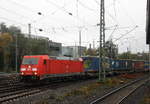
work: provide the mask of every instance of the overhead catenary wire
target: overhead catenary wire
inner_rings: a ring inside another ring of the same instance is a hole
[[[124,7],[120,2],[121,1],[116,0],[116,2],[120,4],[121,6],[120,5],[121,9],[125,12],[122,13],[125,13],[129,18],[134,25],[136,25],[135,21],[133,19],[128,13]]]
[[[15,20],[10,19],[5,17],[0,17],[0,19],[6,20],[16,24],[18,24],[19,27],[19,25],[27,28],[28,25],[17,21]],[[38,30],[41,29],[36,27],[31,26],[31,28]],[[42,31],[47,32],[45,30]]]
[[[113,41],[114,42],[118,41],[119,40],[130,33],[135,30],[138,26],[135,26],[134,28],[124,34],[123,33],[120,37]]]
[[[35,14],[42,13],[38,11],[33,9],[33,8],[28,7],[30,6],[26,6],[13,0],[9,0],[9,2],[19,7],[21,8],[19,9],[22,9],[33,14]],[[33,19],[26,16],[23,17],[29,18],[27,19],[33,22],[40,20],[42,17],[38,19],[34,20],[31,20]],[[43,15],[43,14],[44,13],[40,14]]]
[[[115,15],[115,17],[113,17],[107,10],[106,14],[108,14],[111,19],[115,22],[115,27],[111,33],[108,39],[109,40],[115,32],[116,31],[118,26],[118,22],[116,18],[116,10],[114,9]],[[97,5],[101,5],[100,4],[97,0],[93,0],[95,1]],[[115,8],[115,7],[114,3],[112,4],[114,7]],[[109,29],[107,28],[107,30],[111,30]],[[108,7],[109,7],[109,6],[108,5]],[[106,28],[105,29],[106,31]]]
[[[95,10],[87,6],[83,3],[80,1],[78,1],[81,6],[88,10],[94,12],[97,16],[97,10]],[[106,13],[113,21],[117,23],[117,20],[107,11]],[[96,0],[95,1],[97,5],[98,4],[99,7],[100,3]],[[108,5],[107,9],[109,7]],[[113,5],[112,3],[111,5]]]
[[[67,6],[71,4],[72,3],[65,3],[65,0],[64,1],[64,5],[60,8],[65,8]],[[51,15],[53,15],[59,10],[61,10],[57,8],[57,9],[52,12],[51,11]],[[71,1],[72,0],[70,0],[70,1]]]
[[[122,30],[124,30],[135,27],[136,26],[130,26],[124,27],[120,27],[117,25],[118,26],[117,29],[118,30],[124,29]],[[116,26],[115,24],[114,26],[108,27],[106,27],[106,30],[114,30],[114,29]]]
[[[114,29],[111,33],[108,39],[108,41],[111,40],[113,35],[117,29],[118,25],[116,25]]]
[[[37,13],[37,11],[32,9],[32,8],[29,7],[19,3],[13,0],[9,0],[10,3],[11,1],[11,3],[16,5],[20,7],[22,8],[20,9],[23,9],[29,12],[36,13]]]
[[[45,30],[52,30],[51,33],[56,33],[56,30],[64,30],[62,31],[66,30],[64,31],[68,30],[66,28],[70,29],[68,28],[73,29],[75,29],[80,27],[85,28],[85,26],[68,26],[64,27],[66,26],[55,27],[51,26],[51,28],[46,28],[42,29],[42,30],[46,32]],[[27,24],[22,23],[15,20],[10,19],[5,17],[0,17],[1,19],[9,21],[13,23],[19,24],[20,26],[27,27]],[[96,27],[96,25],[92,25],[87,27],[86,28],[92,27]],[[37,28],[32,26],[31,27],[37,30],[41,29],[40,28]],[[49,33],[49,32],[48,31],[48,33]]]
[[[10,2],[20,7],[22,8],[20,9],[23,9],[29,12],[32,12],[33,14],[37,13],[36,14],[40,11],[34,10],[33,9],[29,7],[19,3],[13,0],[10,0]],[[42,13],[42,17],[38,19],[37,19],[33,21],[38,21],[44,18],[45,18],[47,17],[43,15],[45,14]],[[64,4],[63,8],[65,6]],[[47,18],[49,18],[48,16]],[[56,11],[55,10],[55,12],[56,12]]]
[[[100,3],[96,0],[94,0],[96,4],[100,5]]]
[[[87,22],[86,22],[82,19],[76,16],[75,16],[70,12],[63,7],[60,6],[49,0],[45,0],[47,3],[52,5],[56,7],[69,15],[73,17],[79,21],[85,24],[91,25]],[[112,20],[116,22],[115,18],[108,12],[107,13]],[[91,11],[95,12],[97,15],[97,12],[93,10]],[[86,7],[89,9],[88,7],[84,5],[85,8]],[[83,3],[80,2],[80,4],[83,4]],[[83,5],[82,5],[82,6],[83,6]]]
[[[47,3],[56,7],[66,13],[70,16],[76,19],[84,24],[89,24],[89,23],[82,19],[76,16],[70,12],[65,9],[65,8],[60,6],[49,0],[45,0]]]
[[[35,11],[33,10],[29,7],[28,7],[16,2],[17,1],[11,0],[10,1],[19,6],[25,8],[23,9],[27,9],[31,11]],[[114,19],[111,15],[109,16]],[[64,8],[63,6],[62,8]],[[96,1],[97,1],[98,0],[96,0]],[[80,3],[81,3],[81,2],[80,1]],[[82,4],[83,4],[83,3],[82,2]]]
[[[116,0],[113,0],[113,5],[115,17],[117,16],[116,11],[116,5],[115,7],[116,3]]]
[[[69,15],[74,17],[80,21],[83,21],[81,22],[85,23],[85,21],[81,19],[74,16],[73,15],[72,13],[67,11],[64,7],[65,6],[61,7],[53,2],[49,1],[50,0],[45,0],[45,1],[50,3],[55,6],[60,10],[62,10],[69,14]],[[27,10],[34,13],[37,13],[37,11],[32,9],[32,8],[26,6],[22,4],[15,2],[17,1],[11,0],[10,1],[10,2],[24,9],[25,10]],[[35,20],[36,21],[41,19],[42,18]]]
[[[90,11],[91,11],[95,12],[96,10],[91,8],[87,6],[79,0],[78,0],[79,4]]]
[[[106,7],[105,8],[106,13],[116,24],[117,25],[118,25],[118,21],[115,19],[117,18],[115,18],[110,14],[106,8],[109,8],[110,6],[110,5]],[[97,5],[99,6],[101,4],[96,0],[94,0]],[[113,4],[114,3],[110,4],[113,5]]]
[[[110,14],[108,13],[109,16],[115,21],[116,21],[114,17]],[[68,13],[70,12],[67,11],[66,11],[67,10],[63,7],[61,7]],[[84,5],[85,8],[88,9],[86,7],[88,6]],[[81,4],[82,4],[83,7],[83,3],[79,2]],[[94,12],[97,12],[93,10],[91,10]],[[60,6],[59,8],[61,8]],[[82,27],[81,25],[80,27]],[[57,27],[56,29],[58,29]],[[50,0],[48,0],[48,1],[49,1]],[[56,4],[55,5],[56,7]],[[58,5],[57,6],[58,8]],[[89,25],[89,27],[90,27],[90,26]]]
[[[15,20],[10,19],[5,17],[0,17],[1,19],[5,20],[18,24],[22,26],[27,27],[27,25],[22,23]],[[60,29],[58,30],[62,29],[65,30],[64,27],[60,27],[56,27],[56,28],[52,26],[54,32],[54,29]],[[77,26],[75,27],[65,27],[66,28],[77,28]],[[40,28],[34,28],[32,25],[32,28],[36,29],[36,30]],[[47,29],[48,31],[48,28]]]
[[[55,31],[56,34],[57,30],[61,30],[65,32],[69,32],[68,31],[79,27],[79,26],[67,26],[61,25],[63,26],[48,26],[44,28],[45,27],[41,27],[43,28],[43,32],[48,32],[46,33],[53,32]],[[97,26],[95,25],[84,25],[80,26],[81,27],[86,28],[95,28],[96,27],[97,29]],[[38,12],[35,10],[31,10],[34,8],[32,8],[24,6],[23,9],[27,9],[25,10],[31,12],[33,13],[34,12],[35,14],[35,11]],[[27,24],[21,23],[21,24],[18,22],[17,21],[15,22],[12,20],[9,21],[25,26],[23,27],[27,27]],[[127,29],[131,27],[119,27],[119,25],[115,31],[119,29]],[[67,12],[68,10],[64,7],[66,6],[61,6],[63,7],[58,8],[57,6],[58,10],[62,10],[60,8],[64,8]],[[113,30],[114,32],[115,27],[110,27],[112,28],[107,28],[107,30]],[[86,6],[86,3],[85,5],[84,3],[85,7],[84,8],[88,10],[88,8],[85,8],[88,7],[90,8],[90,6]],[[114,20],[117,19],[113,16],[108,16],[114,19]],[[19,1],[17,5],[19,5],[20,5],[20,6],[21,8],[22,3],[21,5],[20,4]],[[33,24],[33,27],[31,28],[35,28],[35,26],[38,26]],[[20,17],[22,16],[24,15],[20,15]],[[40,28],[36,28],[36,30],[38,29]],[[84,5],[79,4],[82,6]],[[30,10],[30,11],[29,10],[29,8],[31,9]],[[44,19],[46,17],[45,15]],[[11,0],[14,1],[16,0]],[[4,18],[6,17],[1,17]],[[81,0],[80,2],[82,2]],[[24,18],[26,18],[25,16]],[[9,19],[8,17],[7,19]],[[95,12],[96,14],[96,11]],[[19,14],[18,15],[19,17]]]
[[[22,26],[26,26],[26,25],[15,20],[10,19],[5,17],[0,17],[1,19],[9,21],[13,23],[20,24]]]
[[[19,3],[17,3],[16,1],[13,0],[10,0],[14,4],[24,8],[25,10],[30,10],[31,12],[36,12],[29,7],[27,7]],[[62,29],[63,28],[63,30],[67,30],[65,29],[66,27],[62,26],[61,27],[56,27],[56,28],[54,27],[55,29]],[[92,26],[85,26],[89,28],[89,27],[92,27]],[[44,17],[41,17],[40,19]],[[83,26],[80,26],[80,27],[83,27]],[[36,21],[35,19],[34,21]],[[69,27],[67,27],[68,29]],[[64,8],[64,7],[61,7]],[[94,27],[94,26],[93,26]],[[72,27],[71,27],[72,28]],[[73,28],[74,28],[74,27]],[[76,28],[76,27],[75,28]]]
[[[11,13],[11,14],[19,16],[27,19],[27,18],[30,19],[30,18],[24,15],[18,13],[14,11],[8,9],[1,6],[0,5],[0,9],[7,12]]]
[[[58,10],[60,11],[62,10],[60,8],[62,8],[66,8],[65,7],[70,5],[72,3],[68,2],[70,3],[65,3],[65,0],[64,1],[64,5],[63,6],[59,6],[61,7],[59,8],[57,8],[55,9],[57,10],[52,11],[54,12],[48,13],[46,14],[42,13],[41,18],[35,20],[38,21],[43,20],[47,18],[52,18],[52,21],[55,21],[61,23],[59,22],[64,22],[60,20],[60,21],[53,19],[55,18],[50,17],[55,14]],[[50,8],[49,10],[51,10]],[[44,23],[43,22],[43,24],[44,24]]]

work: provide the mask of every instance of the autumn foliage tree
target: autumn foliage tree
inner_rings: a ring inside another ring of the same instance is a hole
[[[30,54],[35,54],[33,55],[40,54],[49,54],[50,52],[49,48],[48,43],[49,40],[45,39],[29,38],[28,35],[23,34],[19,28],[14,26],[7,27],[4,23],[1,23],[0,26],[0,71],[8,72],[12,72],[15,71],[15,67],[16,53],[16,47],[18,51],[18,58],[17,56],[18,64],[18,70],[21,63],[22,59],[24,55],[29,55],[29,51],[30,52],[31,52]],[[16,45],[16,38],[17,40],[17,48]],[[31,47],[33,48],[28,48]]]

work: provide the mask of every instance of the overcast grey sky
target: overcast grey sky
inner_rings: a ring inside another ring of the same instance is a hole
[[[78,0],[78,4],[76,0],[0,0],[0,22],[4,22],[8,25],[14,25],[20,27],[24,33],[28,33],[28,23],[32,23],[32,34],[44,36],[49,37],[49,39],[54,41],[63,43],[63,45],[78,45],[78,40],[79,42],[78,35],[80,28],[82,32],[82,46],[86,46],[94,41],[96,47],[98,46],[99,32],[99,28],[95,25],[99,23],[99,6],[100,0]],[[146,0],[105,0],[106,16],[106,40],[108,40],[113,31],[113,35],[111,37],[115,43],[119,45],[119,52],[126,52],[128,47],[132,52],[137,52],[148,51],[148,48],[145,43],[145,34],[146,4]],[[39,32],[37,28],[41,28],[45,31]],[[38,11],[42,13],[42,15],[37,15]],[[128,35],[123,35],[127,33],[130,32]],[[116,30],[114,30],[116,25]],[[118,38],[124,36],[120,39]]]

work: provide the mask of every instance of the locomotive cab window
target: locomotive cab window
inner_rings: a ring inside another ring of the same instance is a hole
[[[24,58],[22,64],[25,65],[30,64],[35,65],[33,64],[38,64],[38,60],[40,59],[36,58]]]

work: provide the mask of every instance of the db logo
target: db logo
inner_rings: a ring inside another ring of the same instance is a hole
[[[31,66],[28,66],[28,70],[31,70]]]

